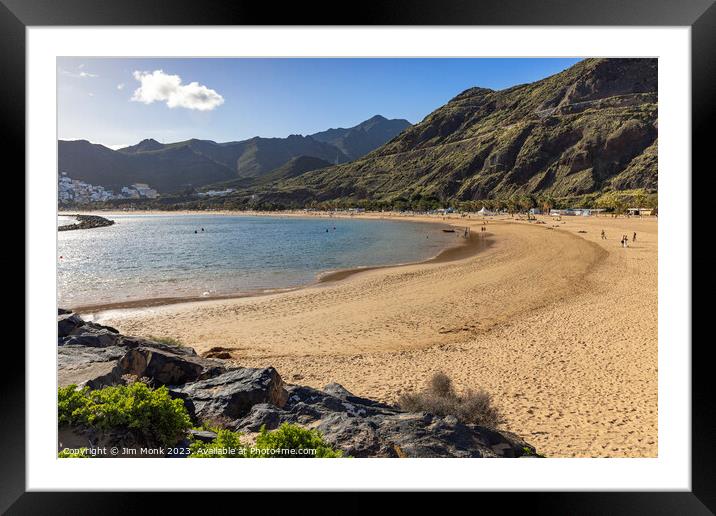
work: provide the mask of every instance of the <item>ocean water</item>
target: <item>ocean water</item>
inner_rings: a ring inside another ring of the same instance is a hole
[[[170,297],[204,297],[268,291],[313,283],[322,272],[359,267],[406,263],[424,260],[457,243],[457,234],[442,232],[440,225],[386,220],[244,216],[131,214],[111,216],[116,225],[86,230],[58,232],[58,301],[61,308]],[[58,225],[72,223],[72,217],[59,217]]]

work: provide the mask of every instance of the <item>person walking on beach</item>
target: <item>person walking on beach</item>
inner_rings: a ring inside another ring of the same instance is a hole
[[[606,239],[606,237],[604,229],[602,229],[601,232],[601,239]]]
[[[637,238],[637,233],[635,232],[634,231],[632,241],[633,243],[636,242]]]

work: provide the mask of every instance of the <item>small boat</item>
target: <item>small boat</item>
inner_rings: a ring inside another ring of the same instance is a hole
[[[455,229],[444,229],[441,231],[448,233],[454,233],[455,231]]]

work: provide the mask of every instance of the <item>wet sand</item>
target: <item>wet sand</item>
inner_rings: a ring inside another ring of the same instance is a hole
[[[481,233],[481,220],[474,217],[451,221],[458,226],[470,225],[473,235],[490,243],[476,253],[444,261],[352,271],[306,288],[258,296],[109,311],[97,314],[97,319],[130,334],[174,337],[202,352],[216,346],[227,348],[238,365],[276,367],[286,381],[320,387],[335,380],[356,394],[394,402],[402,392],[421,386],[434,371],[448,372],[458,388],[487,389],[507,419],[506,428],[520,434],[548,456],[637,457],[657,456],[657,224],[655,219],[588,217],[539,218],[546,223],[492,219]],[[618,244],[622,234],[638,233],[638,241],[626,250]],[[412,220],[444,222],[441,217],[417,217]],[[607,240],[600,239],[601,228],[606,230]]]

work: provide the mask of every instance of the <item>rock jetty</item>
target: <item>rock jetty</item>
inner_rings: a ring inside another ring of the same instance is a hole
[[[269,431],[286,422],[318,430],[330,445],[353,457],[519,457],[536,455],[535,448],[510,432],[460,422],[456,417],[406,412],[397,407],[354,395],[337,383],[330,384],[321,389],[285,383],[275,368],[245,368],[223,359],[201,357],[190,347],[170,345],[146,339],[122,335],[115,328],[85,321],[75,313],[60,308],[58,315],[58,378],[60,387],[74,384],[95,389],[125,383],[129,377],[146,379],[153,386],[166,385],[172,397],[182,400],[194,423],[199,426],[219,427],[250,434],[265,426]],[[137,436],[120,429],[113,429],[100,437],[91,429],[60,428],[60,438],[65,444],[95,442],[99,439],[105,444],[135,446],[147,444],[136,442]],[[217,435],[207,430],[189,430],[193,437],[208,441]]]
[[[83,229],[87,229],[110,226],[116,222],[114,221],[100,216],[92,215],[82,215],[78,214],[74,216],[78,221],[77,223],[60,226],[58,227],[58,231],[63,231]]]

